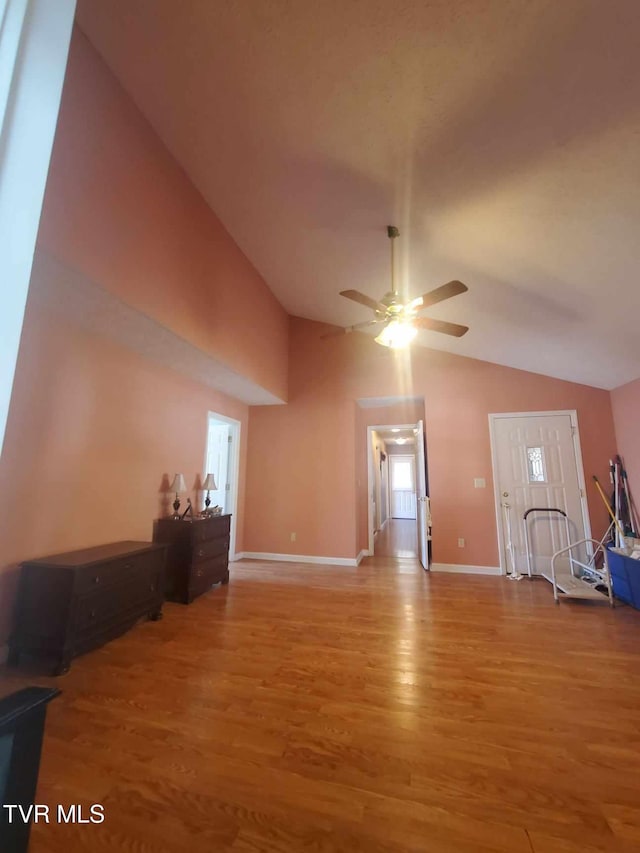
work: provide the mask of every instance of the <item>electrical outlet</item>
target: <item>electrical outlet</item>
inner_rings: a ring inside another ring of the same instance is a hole
[[[296,534],[295,532],[291,532],[290,537],[290,541],[292,542],[296,542]]]
[[[465,539],[463,538],[458,538],[458,547],[460,548],[464,548],[465,546]]]

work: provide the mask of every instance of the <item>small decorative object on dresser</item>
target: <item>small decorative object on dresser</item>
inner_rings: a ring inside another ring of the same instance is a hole
[[[165,594],[168,600],[189,604],[198,596],[210,589],[212,585],[221,582],[225,585],[229,580],[228,560],[231,514],[212,517],[196,517],[179,523],[169,518],[155,520],[153,538],[155,542],[169,545],[167,562]]]
[[[72,657],[99,646],[129,629],[142,615],[154,620],[161,619],[164,596],[164,571],[167,548],[159,544],[125,541],[24,562],[21,569],[14,628],[10,640],[8,664],[17,665],[22,654],[55,660],[54,675],[68,671]]]

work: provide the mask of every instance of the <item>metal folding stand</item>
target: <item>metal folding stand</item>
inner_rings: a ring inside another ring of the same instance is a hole
[[[552,556],[549,570],[540,572],[540,576],[552,584],[555,603],[559,603],[559,597],[586,599],[603,601],[605,594],[597,588],[606,587],[610,607],[614,607],[614,602],[606,550],[603,544],[610,531],[607,532],[601,541],[587,538],[571,543],[568,515],[560,508],[534,507],[524,513],[523,518],[528,577],[533,578],[528,518],[532,513],[558,514],[564,519],[568,546],[558,549]],[[595,546],[593,555],[588,563],[584,563],[574,555],[574,549],[587,544]],[[561,571],[557,565],[557,560],[564,555],[568,555],[569,565],[568,570]],[[594,562],[599,551],[603,556],[603,568],[597,568]]]
[[[570,543],[570,537],[569,522],[567,514],[562,510],[558,508],[540,507],[533,507],[525,511],[523,518],[524,530],[524,537],[526,553],[527,570],[529,578],[533,577],[531,562],[531,554],[529,534],[528,518],[531,514],[541,512],[541,513],[550,514],[556,513],[563,517],[565,521],[567,543]]]

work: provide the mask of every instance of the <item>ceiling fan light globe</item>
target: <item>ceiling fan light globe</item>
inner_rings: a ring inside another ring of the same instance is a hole
[[[394,349],[401,349],[408,346],[416,336],[418,330],[412,324],[395,320],[393,320],[385,326],[381,332],[375,339],[376,343]]]

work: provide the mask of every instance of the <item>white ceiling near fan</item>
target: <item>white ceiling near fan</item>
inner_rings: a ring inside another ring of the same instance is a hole
[[[454,278],[466,282],[471,291],[432,308],[428,315],[471,326],[470,332],[460,340],[422,331],[418,340],[424,345],[602,387],[612,387],[640,376],[640,247],[640,4],[634,0],[434,0],[319,0],[313,3],[267,0],[237,3],[193,0],[79,0],[80,25],[289,313],[346,326],[371,318],[368,311],[338,296],[340,290],[357,289],[377,298],[390,288],[386,225],[400,227],[398,251],[404,285],[413,297]]]

